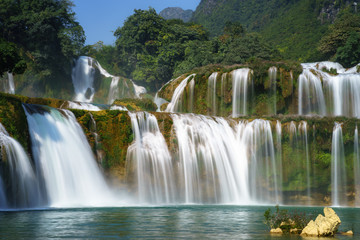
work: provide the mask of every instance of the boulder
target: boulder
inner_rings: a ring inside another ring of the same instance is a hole
[[[272,234],[282,234],[283,232],[281,228],[277,228],[275,229],[271,229],[270,232]]]
[[[340,219],[332,208],[324,208],[324,216],[320,214],[318,216],[315,220],[315,221],[311,220],[301,233],[301,235],[306,236],[333,236],[336,232],[338,228],[338,227],[341,223]]]
[[[354,235],[353,231],[350,230],[346,232],[341,232],[341,235],[345,235],[350,236]]]

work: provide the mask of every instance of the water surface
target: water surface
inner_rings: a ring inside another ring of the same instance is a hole
[[[33,239],[56,238],[131,239],[247,239],[303,239],[298,236],[271,236],[268,229],[263,223],[263,213],[268,207],[262,206],[258,207],[238,206],[196,206],[148,207],[110,208],[55,209],[23,211],[14,211],[0,212],[0,239]],[[352,229],[355,233],[355,237],[338,236],[334,239],[358,239],[360,235],[357,231],[360,227],[360,209],[348,208],[335,209],[342,221],[340,231],[346,231]],[[305,211],[316,215],[322,212],[322,208],[286,207],[291,210]]]

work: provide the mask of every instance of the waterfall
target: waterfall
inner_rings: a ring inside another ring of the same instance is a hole
[[[174,180],[174,167],[172,163],[170,154],[167,147],[165,140],[159,129],[156,117],[154,115],[144,112],[132,113],[128,112],[131,118],[132,127],[135,134],[135,140],[131,146],[129,146],[126,159],[127,178],[129,183],[131,184],[132,179],[135,179],[139,203],[156,204],[165,204],[174,203],[176,190]]]
[[[353,68],[346,70],[339,63],[325,62],[321,62],[319,63],[310,63],[302,64],[303,71],[298,80],[299,84],[299,115],[304,115],[317,114],[323,116],[343,116],[360,118],[360,74]]]
[[[164,99],[158,96],[158,94],[161,89],[156,93],[156,94],[154,98],[154,102],[157,106],[157,112],[161,112],[161,105],[166,104],[164,103],[168,103],[169,102]]]
[[[235,70],[232,73],[233,82],[232,83],[233,90],[232,95],[233,93],[232,101],[233,107],[232,112],[232,116],[234,117],[238,117],[242,115],[246,115],[247,113],[248,90],[251,79],[250,80],[252,71],[248,68],[243,68]]]
[[[316,77],[309,69],[304,69],[298,80],[299,84],[298,90],[299,100],[299,115],[310,115],[315,114],[323,116],[327,115],[326,114],[326,108],[324,95],[320,78]]]
[[[303,121],[301,121],[299,125],[299,131],[302,136],[301,136],[302,138],[303,146],[305,146],[306,167],[306,176],[307,190],[307,194],[308,204],[310,204],[311,195],[311,191],[310,172],[310,156],[309,151],[308,136],[307,131],[308,125],[307,127],[307,122]]]
[[[335,206],[343,206],[347,204],[346,197],[346,174],[345,163],[344,146],[342,132],[342,127],[340,123],[335,122],[335,125],[333,130],[332,139],[331,165],[331,185],[332,185],[331,189],[332,205]]]
[[[8,207],[6,196],[5,189],[1,175],[0,176],[0,210],[3,209],[9,208]]]
[[[79,102],[68,101],[68,108],[71,109],[76,109],[92,111],[100,111],[103,110],[99,108],[99,107],[89,103]]]
[[[270,67],[268,71],[270,86],[269,85],[270,91],[270,98],[273,102],[273,106],[272,113],[274,115],[276,115],[277,111],[277,106],[276,108],[277,100],[276,92],[277,78],[277,68],[273,66],[274,67]]]
[[[241,141],[246,147],[246,151],[249,151],[249,174],[251,198],[255,201],[261,203],[271,202],[279,204],[281,198],[279,190],[282,183],[278,180],[282,178],[278,175],[281,174],[279,167],[276,160],[274,144],[270,122],[265,120],[257,119],[251,122],[241,122],[238,126],[238,136],[240,137]]]
[[[283,177],[282,175],[283,171],[282,160],[282,128],[281,123],[278,119],[276,125],[276,163],[277,167],[276,168],[279,175],[278,178],[278,190],[281,194],[282,190]],[[280,203],[282,200],[280,197],[279,199]]]
[[[7,72],[8,78],[8,86],[6,87],[7,91],[6,92],[11,94],[15,94],[15,90],[14,79],[13,74],[9,72]]]
[[[170,103],[168,105],[165,111],[168,112],[179,112],[183,111],[182,106],[183,105],[182,100],[184,90],[189,80],[195,77],[195,74],[191,74],[183,80],[181,82],[177,88],[175,90]]]
[[[85,136],[80,126],[71,112],[67,110],[57,110],[52,108],[33,105],[24,104],[24,107],[28,122],[32,145],[32,151],[37,171],[38,178],[42,179],[48,196],[50,206],[55,207],[94,206],[105,206],[111,204],[113,199],[109,189],[97,165],[92,152]]]
[[[180,189],[182,201],[186,203],[208,203],[206,202],[221,203],[250,204],[250,198],[248,186],[248,170],[247,157],[244,142],[240,142],[236,135],[235,131],[230,126],[228,122],[221,118],[214,119],[202,116],[190,115],[172,115],[178,148],[179,170],[179,179],[181,179]]]
[[[95,90],[93,86],[94,81],[95,69],[93,66],[94,59],[89,57],[84,56],[80,56],[76,61],[75,66],[72,71],[72,80],[74,87],[75,92],[75,96],[74,100],[76,101],[85,102],[92,102],[94,96]]]
[[[360,161],[359,142],[358,129],[356,125],[354,136],[354,173],[355,199],[355,206],[358,207],[360,206]]]
[[[113,77],[111,82],[109,91],[108,100],[108,104],[112,104],[116,99],[119,94],[118,86],[119,80],[121,78],[117,77]]]
[[[194,94],[195,82],[194,77],[189,83],[188,101],[188,112],[193,112],[194,100]]]
[[[208,115],[213,115],[215,116],[217,112],[216,93],[216,87],[218,72],[215,72],[211,74],[208,79],[208,86],[207,97],[208,111]]]
[[[7,191],[4,189],[3,180],[0,180],[0,208],[24,208],[35,207],[43,204],[45,200],[42,195],[38,181],[31,162],[29,158],[20,144],[15,139],[11,138],[1,123],[0,124],[0,145],[2,150],[5,155],[5,161],[8,166],[8,170],[6,170],[9,176],[7,180],[11,188]],[[7,196],[4,194],[8,192]]]

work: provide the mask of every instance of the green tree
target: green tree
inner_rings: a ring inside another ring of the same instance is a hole
[[[15,44],[13,43],[8,42],[0,38],[0,76],[5,72],[11,72],[15,73],[20,74],[24,72],[26,67],[26,63],[22,58],[19,53],[19,50]]]
[[[360,61],[360,32],[352,32],[348,38],[345,44],[337,49],[335,60],[340,63],[345,67],[351,67],[359,63]]]
[[[71,9],[73,5],[70,0],[23,0],[19,1],[9,0],[0,0],[0,36],[9,42],[15,43],[26,55],[31,61],[36,69],[50,71],[56,69],[60,70],[65,65],[68,67],[69,60],[78,54],[85,41],[85,37],[83,29],[75,19],[75,15]]]
[[[347,43],[348,39],[353,32],[360,33],[360,16],[349,11],[349,8],[340,13],[334,24],[329,26],[328,33],[322,37],[318,47],[318,49],[322,54],[324,59],[330,59],[334,57],[337,52],[339,47],[343,47]]]

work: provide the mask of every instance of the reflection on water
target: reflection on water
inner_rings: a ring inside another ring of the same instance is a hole
[[[266,227],[263,223],[263,214],[267,207],[209,206],[180,206],[176,207],[138,208],[102,208],[80,209],[63,209],[13,212],[0,212],[0,239],[11,238],[41,239],[46,238],[126,238],[130,239],[139,238],[148,238],[153,239],[160,238],[167,239],[171,238],[198,239],[303,239],[298,236],[270,236]],[[354,239],[360,235],[357,231],[360,227],[360,209],[343,208],[335,210],[343,221],[339,231],[353,230],[355,234]],[[296,208],[286,207],[291,210],[305,211],[316,215],[322,212],[322,208]],[[334,239],[350,239],[346,236],[338,236]]]

